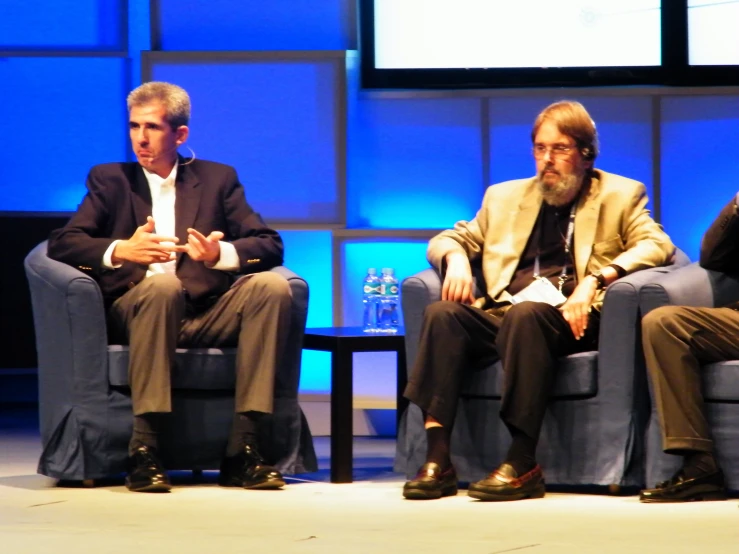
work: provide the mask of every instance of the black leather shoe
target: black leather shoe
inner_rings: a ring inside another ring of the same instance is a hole
[[[452,496],[457,494],[458,490],[458,483],[456,471],[452,465],[443,471],[439,464],[431,462],[423,465],[419,470],[414,479],[405,483],[403,490],[403,496],[408,499],[420,500],[427,499],[437,499],[446,496]]]
[[[248,444],[237,455],[224,458],[221,464],[218,484],[225,487],[240,487],[248,489],[278,489],[284,486],[285,482],[282,474],[273,467],[266,464],[254,445]]]
[[[129,490],[137,492],[169,492],[172,488],[167,474],[157,456],[156,449],[148,446],[142,445],[135,449],[133,453],[127,460],[127,475],[125,481],[125,485]]]
[[[545,494],[545,483],[541,467],[538,465],[520,477],[510,464],[504,463],[484,479],[471,484],[468,490],[468,496],[485,501],[509,501],[530,498],[542,498]]]
[[[690,479],[686,479],[681,469],[671,479],[657,484],[655,488],[642,490],[640,494],[640,501],[646,503],[699,501],[708,500],[726,500],[727,494],[724,476],[721,470],[705,475]]]

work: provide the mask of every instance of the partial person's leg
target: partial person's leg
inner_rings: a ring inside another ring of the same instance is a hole
[[[238,477],[239,485],[249,488],[275,488],[284,484],[278,472],[263,462],[256,448],[257,425],[262,415],[271,413],[273,408],[275,375],[282,359],[290,326],[292,303],[290,287],[286,279],[275,272],[263,272],[240,278],[207,312],[186,320],[180,338],[181,344],[194,345],[202,347],[237,346],[235,412],[224,461],[238,461],[240,468],[249,467],[248,478],[238,471],[222,471],[222,481],[230,474]],[[251,463],[241,460],[245,455]]]
[[[557,359],[571,353],[596,349],[599,319],[595,312],[591,315],[585,336],[577,341],[559,309],[545,303],[525,302],[514,306],[506,314],[497,338],[496,347],[504,367],[504,386],[501,408],[501,417],[512,435],[512,442],[503,464],[486,478],[470,486],[470,496],[484,500],[510,500],[544,496],[544,479],[535,457],[537,443],[555,377]]]
[[[667,306],[656,309],[645,316],[642,322],[643,344],[649,377],[653,387],[656,406],[662,430],[663,449],[668,453],[683,456],[683,467],[671,480],[658,484],[656,488],[642,491],[641,501],[678,501],[725,497],[724,479],[715,458],[709,425],[706,419],[701,378],[701,364],[739,358],[739,348],[736,343],[736,337],[739,332],[739,313],[729,308],[704,308]]]
[[[108,313],[108,323],[112,340],[129,344],[129,378],[134,416],[133,435],[129,445],[129,473],[127,484],[131,490],[169,490],[169,485],[157,457],[158,437],[165,414],[171,413],[171,373],[177,341],[185,310],[184,293],[180,281],[173,275],[163,274],[149,277],[114,302]]]
[[[417,359],[411,372],[405,394],[406,398],[418,405],[423,410],[428,444],[426,461],[414,479],[405,484],[404,493],[405,498],[428,499],[457,493],[457,478],[450,459],[450,435],[456,412],[460,386],[464,371],[468,370],[469,366],[487,361],[493,362],[496,358],[494,343],[500,319],[481,310],[455,302],[445,301],[432,304],[425,310]]]

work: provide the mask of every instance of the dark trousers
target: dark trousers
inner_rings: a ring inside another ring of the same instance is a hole
[[[548,400],[554,381],[557,358],[573,353],[597,349],[599,316],[595,311],[591,315],[585,337],[577,341],[559,309],[544,303],[526,302],[513,306],[502,316],[455,302],[441,301],[428,306],[425,312],[417,358],[411,372],[405,396],[447,428],[453,425],[461,387],[466,372],[482,369],[500,358],[505,376],[500,416],[508,427],[517,429],[533,439],[538,439]]]
[[[702,390],[701,365],[726,360],[739,359],[739,346],[736,339],[739,334],[739,312],[729,308],[705,308],[665,306],[648,313],[642,320],[643,345],[649,377],[651,381],[662,432],[663,448],[666,452],[685,450],[713,452],[713,443],[705,414]]]
[[[275,272],[263,272],[242,277],[206,311],[196,312],[188,305],[181,282],[174,275],[164,274],[148,277],[114,302],[107,315],[111,342],[129,344],[129,377],[134,415],[171,411],[171,374],[176,347],[237,347],[235,411],[272,413],[275,375],[283,353],[290,323],[292,301],[290,288],[286,279]]]

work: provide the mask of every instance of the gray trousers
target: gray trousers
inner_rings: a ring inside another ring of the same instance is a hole
[[[663,449],[667,452],[679,450],[713,452],[713,443],[705,412],[702,391],[701,365],[739,358],[739,345],[736,339],[739,334],[739,312],[729,308],[708,308],[673,306],[665,306],[648,313],[642,321],[643,344],[647,367],[653,390],[662,431]]]
[[[262,272],[242,277],[208,309],[201,313],[191,313],[180,281],[174,275],[164,274],[148,277],[114,302],[108,313],[108,322],[111,340],[129,344],[129,377],[134,415],[155,412],[171,412],[171,374],[176,347],[237,347],[236,368],[235,412],[253,412],[272,413],[275,375],[283,354],[291,317],[291,291],[286,279],[275,272]]]

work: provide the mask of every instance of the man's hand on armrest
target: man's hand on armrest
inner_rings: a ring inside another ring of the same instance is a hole
[[[442,289],[442,300],[448,300],[467,304],[471,304],[474,300],[473,293],[473,282],[470,264],[466,254],[458,252],[452,252],[446,255],[446,262],[447,266]]]

